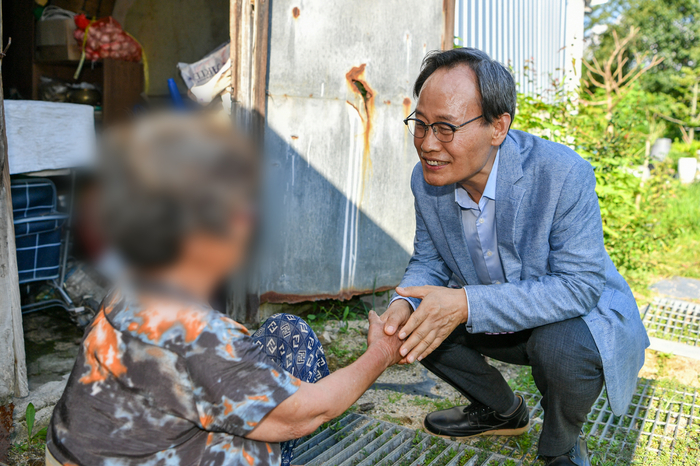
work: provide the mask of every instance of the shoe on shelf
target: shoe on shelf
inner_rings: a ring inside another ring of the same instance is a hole
[[[428,433],[438,436],[448,438],[454,437],[459,438],[464,438],[481,435],[519,435],[525,433],[529,427],[529,415],[526,402],[520,395],[516,395],[520,400],[520,405],[511,416],[502,416],[492,409],[480,403],[473,403],[467,406],[459,406],[430,413],[424,419],[423,426]]]
[[[541,457],[544,461],[546,466],[591,466],[586,440],[582,432],[576,443],[568,453],[555,457]]]

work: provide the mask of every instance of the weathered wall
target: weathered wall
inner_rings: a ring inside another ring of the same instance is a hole
[[[167,78],[175,78],[182,92],[186,89],[175,66],[179,62],[191,63],[200,59],[219,45],[229,40],[229,0],[138,0],[133,2],[126,12],[123,27],[143,44],[148,59],[151,95],[163,95],[168,93]]]
[[[262,262],[261,292],[263,301],[292,301],[329,296],[343,297],[398,285],[410,256],[415,225],[413,199],[409,186],[411,170],[418,160],[409,134],[402,121],[414,107],[411,89],[426,51],[439,49],[443,25],[443,0],[358,0],[353,2],[320,0],[274,0],[271,5],[266,145],[268,176],[267,186],[265,258]]]

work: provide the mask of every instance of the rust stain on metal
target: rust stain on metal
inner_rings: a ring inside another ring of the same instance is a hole
[[[403,103],[404,113],[407,118],[410,113],[411,101],[412,100],[408,97],[407,97],[403,99]]]
[[[299,139],[299,136],[297,135],[291,135],[291,139],[295,140]]]
[[[389,105],[391,105],[391,101],[390,100],[386,100],[385,99],[384,104]]]
[[[366,64],[362,63],[360,66],[354,67],[346,74],[346,79],[351,91],[356,94],[362,100],[359,107],[348,101],[357,111],[364,125],[364,146],[362,164],[362,180],[366,179],[368,170],[371,171],[370,145],[370,136],[372,131],[375,106],[375,92],[366,80],[365,75]],[[363,184],[362,192],[364,192],[364,182]],[[361,193],[360,201],[363,197]]]
[[[292,11],[293,16],[296,20],[300,15],[300,9],[298,7],[294,7]]]
[[[0,406],[0,462],[6,462],[8,453],[11,446],[10,435],[13,424],[13,417],[14,405],[10,402],[8,405]]]
[[[331,299],[347,300],[359,295],[369,294],[374,292],[379,293],[394,289],[394,286],[387,286],[374,289],[365,290],[351,289],[342,290],[338,293],[334,294],[311,294],[307,295],[278,293],[273,291],[268,292],[263,294],[260,298],[260,303],[287,303],[292,304],[310,301],[317,301]]]

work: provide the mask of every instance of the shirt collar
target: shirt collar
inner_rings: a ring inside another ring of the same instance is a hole
[[[496,186],[499,161],[500,147],[496,155],[494,162],[483,193],[478,205],[473,201],[465,189],[458,185],[455,191],[455,200],[463,209],[480,209],[485,204],[486,199],[495,200],[496,198]]]

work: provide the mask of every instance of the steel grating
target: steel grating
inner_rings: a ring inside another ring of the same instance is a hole
[[[700,305],[686,301],[666,298],[657,298],[653,303],[649,304],[644,312],[643,321],[650,337],[654,337],[674,341],[693,346],[700,346]]]
[[[461,441],[437,438],[424,433],[354,413],[347,414],[304,439],[296,448],[294,463],[312,466],[420,466],[514,466],[535,464],[543,411],[540,405],[540,395],[518,392],[525,397],[530,407],[531,425],[529,432],[518,437],[478,437]],[[669,388],[650,380],[640,379],[636,392],[626,414],[619,417],[613,416],[604,391],[597,400],[584,427],[594,464],[610,466],[616,465],[643,464],[659,457],[669,458],[668,464],[682,464],[690,449],[682,447],[688,442],[696,447],[700,436],[700,390]]]

